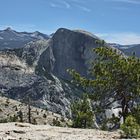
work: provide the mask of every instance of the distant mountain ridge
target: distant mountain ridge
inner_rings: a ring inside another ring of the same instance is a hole
[[[135,55],[135,56],[140,58],[140,44],[124,45],[117,44],[113,43],[108,44],[113,47],[118,48],[120,50],[125,54],[129,56]]]
[[[70,83],[71,78],[67,72],[67,69],[71,68],[76,70],[83,75],[87,77],[88,73],[89,66],[88,62],[93,59],[94,61],[95,56],[92,51],[92,48],[98,47],[95,41],[99,38],[87,32],[83,31],[76,31],[63,28],[59,28],[54,34],[51,38],[43,40],[31,41],[24,45],[24,47],[19,46],[15,49],[4,49],[0,51],[0,92],[4,95],[14,99],[22,101],[26,101],[29,96],[32,100],[32,104],[40,107],[45,108],[53,112],[61,114],[64,116],[70,116],[71,113],[70,104],[72,101],[80,97],[80,96],[83,91],[79,89]],[[13,31],[9,31],[13,36]]]
[[[58,29],[54,34],[50,37],[38,32],[31,33],[23,32],[17,32],[9,28],[5,29],[7,30],[0,31],[1,42],[0,43],[0,93],[5,96],[21,101],[26,101],[28,97],[30,97],[33,105],[43,108],[46,108],[51,111],[57,113],[61,114],[64,116],[70,116],[71,114],[70,104],[76,99],[78,99],[83,92],[82,89],[78,88],[70,82],[71,78],[69,74],[67,73],[67,69],[74,69],[78,72],[83,76],[88,77],[89,75],[89,70],[90,66],[89,62],[94,61],[96,54],[92,52],[92,49],[98,47],[96,41],[101,39],[100,38],[88,32],[79,30],[71,30],[63,28]],[[121,54],[122,54],[120,47],[112,46],[108,46],[115,49]],[[3,45],[3,43],[7,43],[7,45]]]
[[[4,30],[0,30],[0,50],[5,49],[21,48],[22,47],[26,44],[32,41],[36,41],[42,39],[40,40],[47,39],[45,40],[49,39],[49,36],[45,34],[41,33],[37,31],[31,33],[25,32],[18,32],[14,30],[9,27]]]
[[[32,41],[43,40],[48,40],[48,39],[53,37],[54,33],[53,33],[49,35],[42,33],[38,31],[32,32],[19,32],[14,30],[9,27],[3,30],[0,30],[0,50],[7,49],[21,48],[28,43]],[[134,51],[136,55],[138,57],[140,57],[140,44],[124,45],[122,45],[114,43],[107,43],[111,46],[121,50],[122,51],[127,55],[132,55]],[[88,32],[80,30],[73,30],[76,32],[84,33],[97,39],[99,39],[98,37]]]

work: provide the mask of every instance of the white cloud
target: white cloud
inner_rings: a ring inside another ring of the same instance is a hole
[[[54,3],[50,3],[50,6],[53,8],[58,8],[56,7],[60,8],[60,5]]]
[[[67,1],[63,0],[59,1],[54,1],[50,3],[50,6],[53,8],[64,8],[69,9],[71,6]]]
[[[91,9],[85,6],[83,5],[85,5],[85,1],[81,0],[52,0],[50,3],[50,6],[53,8],[63,8],[70,9],[71,7],[75,7],[80,10],[86,12],[91,12]],[[69,2],[71,1],[71,3]]]
[[[140,4],[140,0],[106,0],[108,1],[121,2],[133,4]]]
[[[83,11],[87,12],[91,12],[91,9],[88,8],[83,6],[77,5],[77,7]]]
[[[71,7],[71,6],[68,2],[64,1],[61,2],[65,5],[65,6],[67,9]]]
[[[112,7],[112,9],[124,11],[129,10],[129,8],[127,7]]]
[[[124,45],[133,44],[140,44],[140,34],[132,33],[97,33],[96,35],[105,40],[106,42],[111,43],[116,43]]]
[[[84,4],[86,1],[82,0],[71,0],[72,2]]]

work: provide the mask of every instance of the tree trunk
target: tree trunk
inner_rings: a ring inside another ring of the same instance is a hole
[[[123,121],[124,123],[128,114],[128,103],[126,97],[123,97],[122,101],[121,105],[122,103],[122,113]]]
[[[84,128],[88,127],[87,126],[87,121],[88,120],[84,119]]]
[[[30,104],[28,104],[28,122],[31,123],[31,111]]]

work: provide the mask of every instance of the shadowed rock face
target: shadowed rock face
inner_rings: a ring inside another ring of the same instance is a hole
[[[55,59],[56,60],[54,66],[53,73],[59,77],[66,79],[68,79],[70,78],[67,72],[68,67],[69,68],[74,69],[84,76],[87,76],[87,70],[89,67],[88,65],[90,60],[94,57],[93,56],[92,48],[96,47],[95,40],[99,39],[98,38],[94,36],[88,34],[88,33],[80,31],[73,31],[66,29],[62,29],[64,28],[60,29],[54,34],[53,39],[52,37],[53,42],[52,46]]]
[[[74,31],[70,30],[61,28],[62,29],[57,30],[53,37],[47,40],[39,40],[35,42],[31,42],[27,44],[22,48],[10,50],[6,50],[0,51],[0,92],[5,95],[12,98],[26,102],[29,96],[31,100],[31,103],[35,105],[43,108],[47,108],[52,111],[63,115],[70,116],[71,113],[70,108],[70,102],[79,97],[82,91],[73,86],[69,81],[70,77],[66,71],[67,69],[71,68],[76,70],[84,76],[88,76],[89,62],[95,58],[95,53],[94,55],[91,48],[97,47],[94,40],[100,39],[95,36],[87,32],[83,31],[78,31],[80,30]]]

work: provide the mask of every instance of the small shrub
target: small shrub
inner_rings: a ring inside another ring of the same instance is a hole
[[[71,108],[72,110],[72,115],[73,127],[76,128],[92,128],[92,127],[94,123],[94,113],[93,113],[90,101],[88,97],[89,96],[85,94],[83,97],[83,99],[72,104]]]
[[[57,126],[61,127],[61,124],[59,120],[57,119],[53,119],[53,126]]]
[[[123,132],[122,136],[123,136],[127,138],[139,138],[140,136],[140,127],[137,122],[135,118],[131,115],[127,117],[124,124],[121,125],[121,129]]]
[[[61,122],[65,122],[65,121],[64,117],[61,117]]]
[[[136,119],[138,124],[140,125],[140,105],[137,105],[137,107],[134,107],[132,114],[135,118]]]
[[[14,122],[18,121],[18,116],[14,115],[15,116],[10,116],[9,121],[10,122]]]
[[[6,100],[6,104],[9,104],[10,102],[8,97]]]
[[[6,118],[2,119],[1,118],[0,123],[7,123],[8,121],[8,119]]]
[[[35,118],[33,120],[33,124],[36,125],[37,125],[37,122]]]
[[[17,105],[15,108],[15,111],[18,111]]]
[[[12,107],[12,108],[16,108],[16,105]]]
[[[39,113],[40,112],[36,111],[36,114],[39,115]]]
[[[106,131],[108,131],[107,122],[109,121],[106,119],[105,118],[102,122],[101,126],[101,130]]]
[[[5,103],[5,107],[8,107],[8,105],[9,104]]]
[[[111,118],[105,118],[102,120],[101,129],[102,130],[106,131],[113,130],[120,128],[120,118],[115,116],[113,113]]]
[[[3,111],[0,107],[0,112],[4,112]]]
[[[48,116],[45,114],[43,114],[43,118],[46,118]]]
[[[20,122],[23,122],[23,114],[21,110],[18,112],[17,111],[17,115],[18,117]]]

